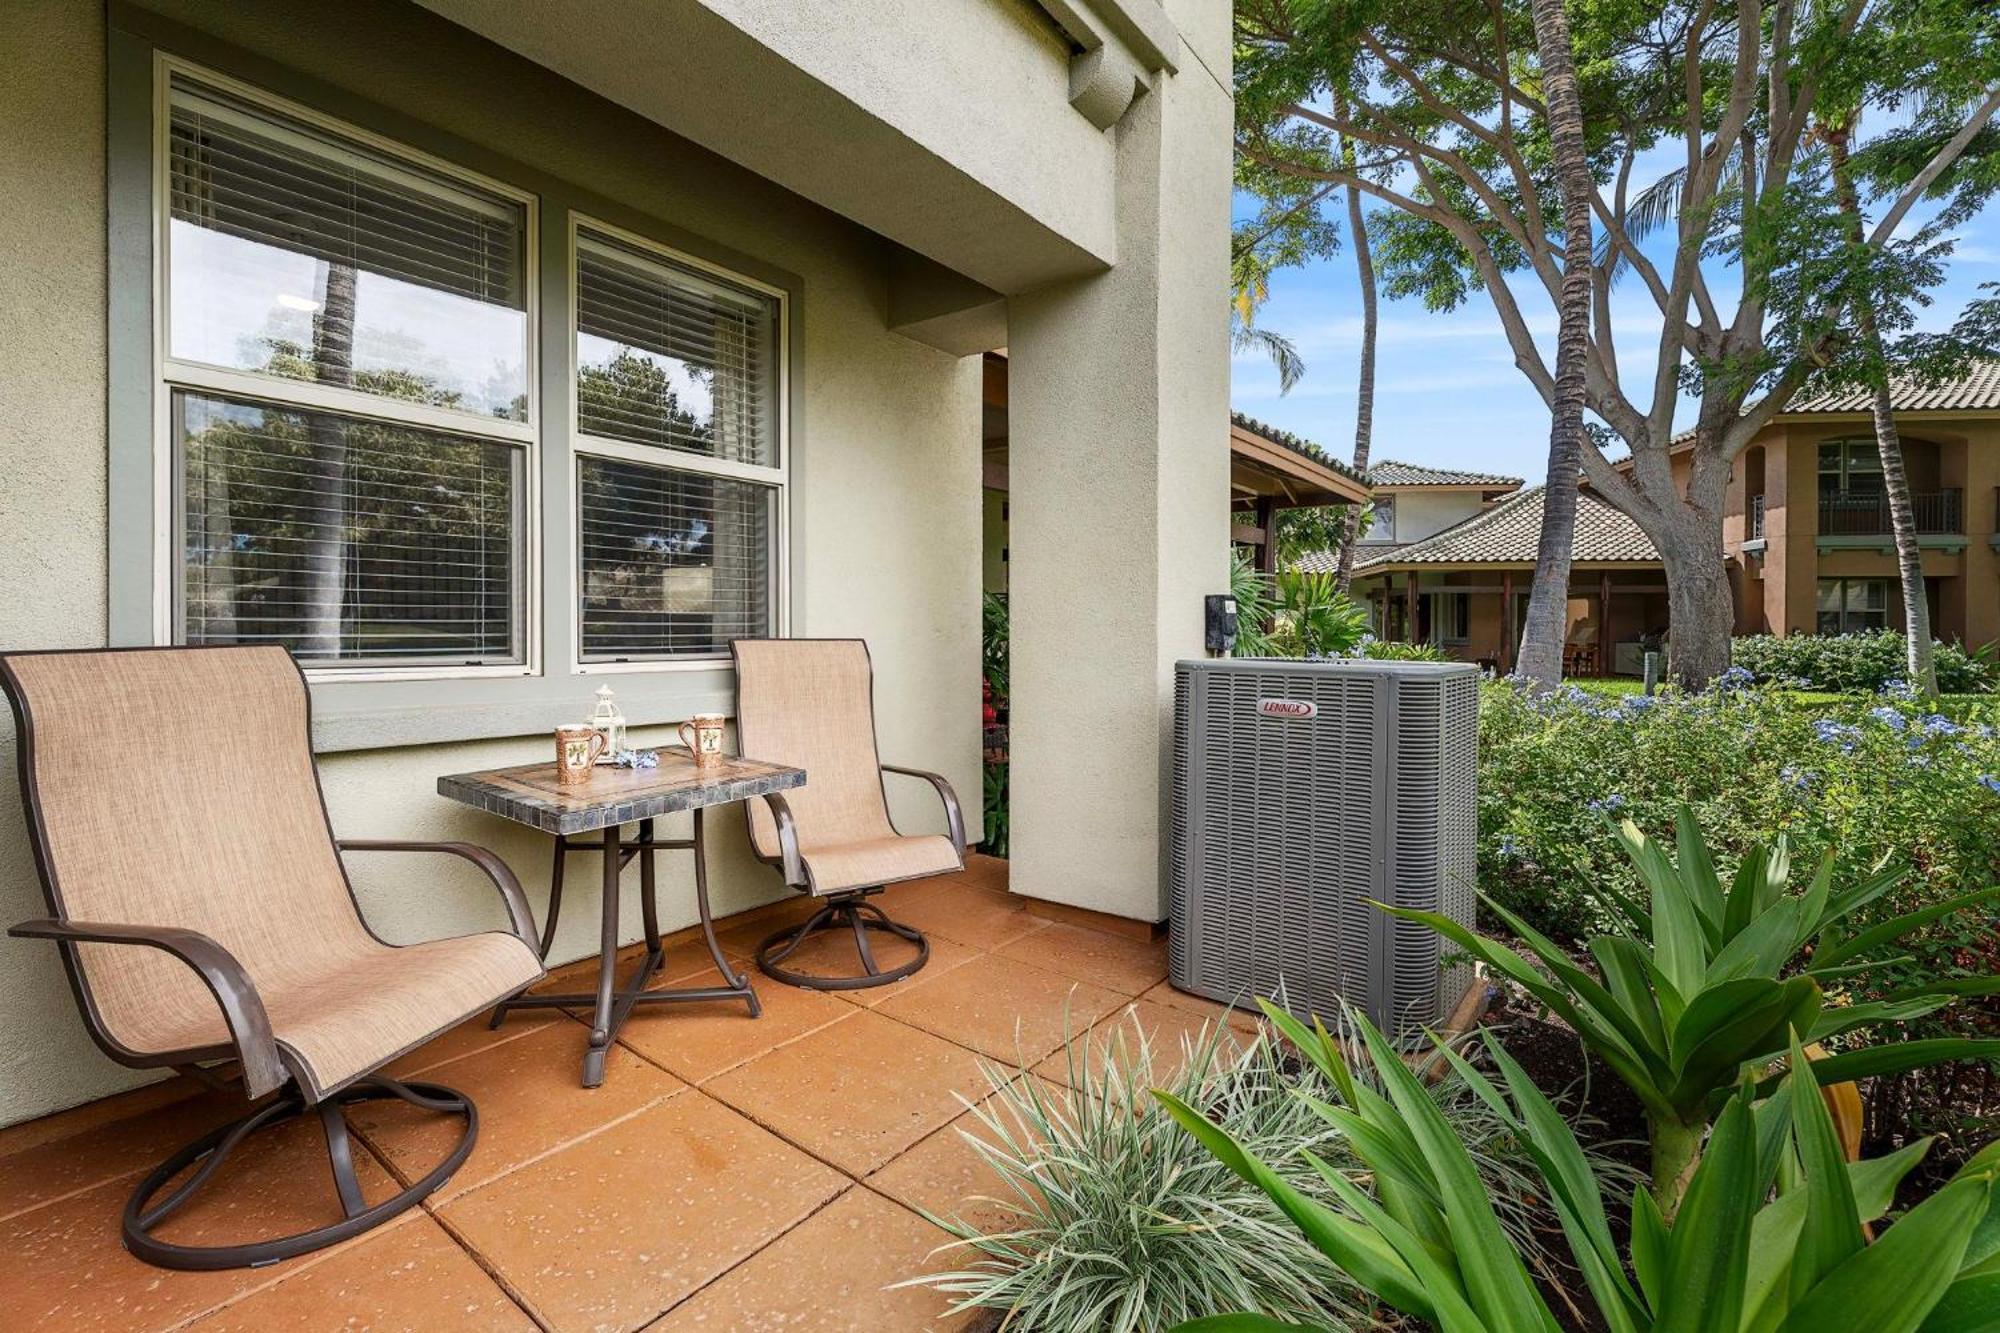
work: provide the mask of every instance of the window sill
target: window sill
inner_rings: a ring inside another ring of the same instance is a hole
[[[548,734],[558,725],[581,722],[590,716],[595,686],[606,682],[603,675],[375,681],[312,681],[314,750],[321,753],[446,744]],[[696,712],[734,713],[734,673],[727,662],[647,671],[622,672],[616,678],[617,701],[630,726],[642,727],[681,722]]]

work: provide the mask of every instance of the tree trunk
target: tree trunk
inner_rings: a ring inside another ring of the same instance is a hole
[[[1578,499],[1591,299],[1592,229],[1588,202],[1594,189],[1586,154],[1582,114],[1562,0],[1533,0],[1532,8],[1564,221],[1565,253],[1559,297],[1559,323],[1547,471],[1536,567],[1516,670],[1541,690],[1553,688],[1561,678],[1568,621],[1567,608]],[[1605,627],[1599,626],[1599,639],[1606,640]]]
[[[1675,681],[1687,691],[1701,691],[1729,668],[1735,609],[1726,569],[1718,554],[1722,549],[1720,516],[1701,514],[1690,509],[1656,543],[1662,557],[1668,589],[1669,613],[1669,668]]]
[[[1889,507],[1903,601],[1908,684],[1927,698],[1937,693],[1930,618],[1912,504],[1899,436],[1893,414],[1890,374],[1872,305],[1864,298],[1857,301],[1856,327],[1873,375],[1872,414],[1886,500]],[[1822,127],[1821,136],[1827,143],[1835,190],[1851,245],[1864,244],[1860,205],[1849,167],[1848,140],[1852,122]]]
[[[1371,449],[1377,330],[1377,290],[1371,251],[1359,191],[1351,185],[1346,190],[1350,233],[1354,250],[1363,311],[1363,329],[1359,363],[1357,408],[1353,462],[1354,469],[1365,477]],[[1362,515],[1360,505],[1347,507],[1336,574],[1336,588],[1344,597],[1350,590]],[[1352,142],[1342,139],[1343,164],[1352,170],[1356,156]]]
[[[347,492],[347,443],[345,422],[317,412],[308,417],[311,455],[306,482],[310,499],[306,522],[302,629],[299,652],[302,657],[331,660],[342,656]],[[351,387],[357,269],[351,264],[330,261],[325,268],[323,298],[314,329],[313,360],[320,384]]]

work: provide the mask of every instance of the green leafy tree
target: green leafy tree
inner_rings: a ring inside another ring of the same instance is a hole
[[[1936,285],[1937,222],[1902,231],[1911,210],[1983,136],[2000,102],[2000,14],[1977,0],[1847,0],[1843,3],[1673,1],[1656,4],[1573,5],[1568,10],[1593,188],[1586,202],[1599,242],[1589,268],[1594,321],[1584,354],[1585,406],[1631,450],[1630,464],[1615,467],[1593,438],[1580,442],[1584,479],[1638,524],[1661,552],[1669,587],[1673,673],[1699,689],[1727,668],[1732,609],[1721,538],[1722,505],[1735,458],[1832,356],[1853,288],[1917,293]],[[1558,381],[1532,336],[1533,311],[1559,306],[1566,261],[1547,92],[1527,0],[1237,0],[1235,74],[1238,152],[1269,179],[1357,188],[1387,206],[1375,235],[1387,293],[1446,311],[1482,295],[1491,304],[1519,369],[1553,408]],[[1882,191],[1882,209],[1858,251],[1847,243],[1823,151],[1809,131],[1823,93],[1855,105],[1888,100],[1908,66],[1872,61],[1856,35],[1885,28],[1908,47],[1948,53],[1968,98],[1941,100],[1924,136],[1898,143],[1907,172]],[[1649,375],[1624,374],[1608,316],[1612,283],[1621,276],[1640,285],[1658,317]],[[1667,149],[1683,160],[1671,190],[1634,189],[1635,166]],[[1675,418],[1683,395],[1695,401],[1687,467],[1674,466]],[[1650,210],[1672,252],[1658,257],[1633,235]],[[1733,297],[1710,278],[1720,266],[1740,279]],[[1350,167],[1339,146],[1351,140],[1360,156]]]

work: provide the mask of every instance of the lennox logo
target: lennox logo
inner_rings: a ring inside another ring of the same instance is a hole
[[[1316,718],[1318,711],[1317,704],[1311,701],[1277,698],[1260,698],[1256,704],[1256,712],[1262,716],[1278,718],[1303,719]]]

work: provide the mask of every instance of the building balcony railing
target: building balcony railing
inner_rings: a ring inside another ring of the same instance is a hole
[[[1893,530],[1888,500],[1884,494],[1869,492],[1822,493],[1819,499],[1819,533],[1824,536],[1869,536],[1890,534]],[[1963,533],[1962,490],[1958,488],[1911,492],[1916,531],[1926,534]]]
[[[1749,540],[1763,540],[1765,536],[1765,497],[1763,493],[1750,497],[1749,510]]]

